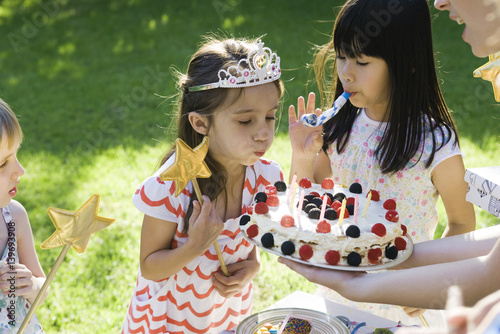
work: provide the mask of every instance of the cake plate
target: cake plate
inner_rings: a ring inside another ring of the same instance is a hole
[[[312,326],[312,330],[310,334],[349,334],[349,331],[342,321],[325,313],[309,309],[295,308],[280,308],[276,309],[266,310],[252,315],[244,319],[238,326],[236,330],[236,334],[243,334],[256,333],[264,324],[269,323],[274,325],[285,320],[286,317],[291,314],[301,317],[308,318]]]
[[[411,254],[413,250],[413,243],[411,238],[407,235],[403,237],[407,242],[407,249],[398,252],[398,257],[395,259],[384,263],[373,265],[358,266],[342,265],[334,265],[313,263],[294,257],[288,255],[284,255],[281,251],[264,247],[257,241],[247,236],[245,231],[241,230],[241,232],[247,241],[272,254],[282,257],[304,264],[328,269],[350,271],[371,271],[388,269],[404,262]]]

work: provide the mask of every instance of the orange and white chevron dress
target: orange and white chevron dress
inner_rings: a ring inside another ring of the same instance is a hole
[[[176,274],[159,281],[146,280],[139,271],[136,284],[122,329],[122,333],[168,333],[172,334],[203,333],[217,334],[224,330],[234,329],[240,321],[251,314],[252,296],[252,282],[247,285],[241,292],[230,298],[221,297],[214,288],[212,274],[220,269],[220,264],[213,246]],[[184,225],[183,219],[189,203],[192,188],[191,181],[177,198],[174,194],[176,185],[171,181],[161,181],[158,175],[174,162],[174,155],[154,175],[146,179],[134,193],[133,202],[140,211],[147,215],[168,221],[177,222],[177,231],[172,242],[172,247],[179,247],[187,241],[188,235],[182,233]],[[263,190],[265,186],[285,178],[277,162],[261,159],[255,165],[247,167],[242,199],[242,214],[252,203],[254,194]],[[224,230],[217,239],[226,264],[235,263],[247,258],[254,246],[241,237],[239,225],[239,218],[226,220]]]

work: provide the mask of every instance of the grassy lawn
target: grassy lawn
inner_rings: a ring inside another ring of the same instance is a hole
[[[162,98],[176,93],[170,70],[171,65],[183,70],[203,35],[209,32],[226,32],[239,36],[265,36],[264,42],[280,55],[287,92],[283,100],[283,115],[273,148],[266,156],[279,162],[287,174],[289,169],[290,147],[287,138],[286,109],[300,95],[307,95],[306,83],[312,78],[306,65],[312,59],[311,46],[326,42],[333,26],[334,8],[344,2],[311,0],[306,3],[281,0],[245,2],[241,0],[190,1],[116,0],[47,0],[8,0],[0,4],[0,33],[2,40],[0,51],[0,96],[8,102],[19,116],[26,137],[18,157],[27,171],[21,181],[18,198],[29,211],[39,258],[47,274],[61,249],[41,250],[38,246],[52,234],[54,227],[46,213],[48,206],[76,210],[95,192],[101,195],[100,215],[117,219],[115,224],[93,236],[86,252],[81,255],[70,251],[52,283],[50,297],[37,309],[37,316],[48,333],[113,333],[119,331],[135,282],[138,264],[139,242],[142,215],[133,207],[130,199],[137,185],[154,171],[155,166],[175,135],[169,127],[172,118],[172,100]],[[469,46],[461,41],[461,27],[448,20],[446,12],[434,20],[435,44],[445,96],[459,127],[466,167],[498,165],[500,122],[499,105],[494,102],[490,84],[472,77],[472,71],[487,60],[472,57]],[[259,311],[295,290],[315,291],[314,285],[278,265],[274,256],[262,253],[263,270],[257,278],[254,311]],[[498,223],[492,216],[477,210],[478,228]],[[445,214],[441,206],[441,223],[437,236],[442,232]]]

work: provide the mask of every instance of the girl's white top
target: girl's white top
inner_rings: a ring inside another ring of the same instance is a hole
[[[328,148],[327,153],[330,159],[334,183],[349,185],[356,181],[361,184],[364,192],[373,189],[380,192],[380,198],[389,199],[395,199],[401,223],[405,224],[414,242],[419,242],[433,238],[438,221],[438,214],[436,206],[439,195],[431,179],[431,173],[436,166],[450,157],[461,154],[459,147],[454,144],[454,136],[449,140],[447,144],[435,153],[434,159],[430,167],[426,169],[425,165],[432,151],[432,139],[430,135],[426,135],[426,141],[419,146],[423,149],[423,153],[418,163],[419,153],[411,160],[404,169],[393,174],[382,174],[379,164],[374,154],[375,149],[382,138],[386,123],[371,120],[362,108],[354,122],[346,149],[338,155],[335,142]],[[436,139],[439,144],[442,139],[441,131],[435,131]]]
[[[432,151],[432,140],[430,136],[426,136],[426,140],[419,146],[424,149],[420,160],[415,164],[418,159],[419,154],[412,159],[404,169],[393,174],[382,174],[379,163],[374,155],[374,151],[381,139],[387,123],[379,122],[370,119],[362,108],[353,125],[348,143],[344,152],[338,154],[334,143],[328,148],[327,153],[330,159],[334,182],[349,185],[354,182],[360,183],[365,191],[372,189],[380,191],[380,198],[395,198],[401,223],[407,226],[409,234],[414,242],[418,242],[433,239],[438,220],[436,205],[439,195],[431,180],[431,173],[436,166],[448,158],[462,154],[458,146],[454,144],[455,135],[439,150],[435,154],[434,159],[430,167],[426,169],[425,164]],[[401,321],[406,325],[421,325],[419,318],[409,318],[400,306],[352,302],[342,297],[338,293],[324,287],[319,287],[317,294],[348,306],[375,314],[394,321]],[[444,326],[442,311],[428,310],[424,313],[426,320],[432,326]],[[436,139],[439,144],[442,139],[441,131],[436,131]]]

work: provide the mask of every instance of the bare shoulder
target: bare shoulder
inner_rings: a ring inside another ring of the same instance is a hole
[[[20,230],[31,229],[29,221],[27,212],[23,205],[17,201],[13,200],[9,203],[8,207],[12,216],[12,218],[16,225],[16,228]]]
[[[19,202],[15,200],[11,200],[11,201],[8,206],[9,209],[13,218],[27,218],[27,212],[23,205]]]

